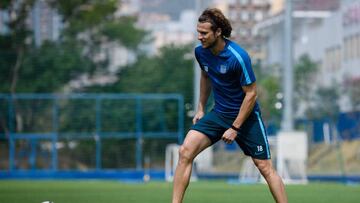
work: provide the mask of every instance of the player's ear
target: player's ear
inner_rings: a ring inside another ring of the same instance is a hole
[[[217,37],[221,36],[222,30],[219,28],[218,28],[215,33],[216,38]]]

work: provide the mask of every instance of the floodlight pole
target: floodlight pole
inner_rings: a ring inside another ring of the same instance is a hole
[[[292,33],[292,0],[286,0],[285,16],[284,25],[284,77],[283,81],[284,101],[284,109],[282,119],[282,131],[293,131],[294,128],[293,113],[293,59]]]
[[[197,109],[197,103],[199,102],[200,92],[200,79],[201,71],[199,66],[196,60],[194,60],[194,76],[193,80],[194,84],[193,83],[194,89],[193,96],[194,94],[193,101],[193,109],[196,113]],[[201,0],[195,0],[195,13],[196,17],[200,14],[201,2]],[[196,28],[194,34],[195,41],[195,45],[196,47],[197,33]]]

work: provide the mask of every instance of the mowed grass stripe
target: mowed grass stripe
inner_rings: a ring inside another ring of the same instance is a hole
[[[58,203],[160,203],[165,203],[170,202],[172,187],[171,183],[161,182],[137,183],[125,183],[117,181],[86,181],[82,180],[60,181],[42,181],[2,180],[0,183],[0,203],[39,203],[48,200]],[[236,202],[253,203],[269,203],[274,202],[266,185],[261,184],[249,185],[238,185],[228,184],[223,181],[200,181],[191,183],[185,197],[184,203],[232,203]],[[306,185],[286,185],[289,198],[289,202],[296,203],[316,202],[319,203],[355,203],[360,202],[360,185],[347,185],[332,183],[313,183]]]

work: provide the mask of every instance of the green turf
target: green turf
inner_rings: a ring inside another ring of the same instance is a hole
[[[56,203],[154,203],[166,203],[170,202],[172,184],[163,182],[137,183],[124,183],[116,181],[0,181],[0,203],[40,203],[47,200],[50,200]],[[253,203],[259,202],[260,203],[273,202],[272,198],[268,190],[266,185],[232,185],[219,181],[202,181],[191,183],[186,195],[184,203],[232,203],[236,202]],[[316,184],[302,185],[292,185],[286,186],[290,203],[354,203],[360,202],[360,185],[350,185],[317,183]]]

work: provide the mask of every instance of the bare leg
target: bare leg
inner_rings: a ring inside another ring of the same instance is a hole
[[[277,203],[286,203],[288,202],[284,184],[281,178],[276,172],[272,166],[272,164],[271,160],[264,160],[256,159],[252,158],[255,164],[267,182],[272,195]]]
[[[211,145],[211,143],[208,137],[198,131],[190,130],[187,135],[183,144],[179,150],[179,159],[177,167],[175,171],[173,186],[173,190],[172,203],[181,203],[183,199],[185,192],[186,188],[188,187],[192,169],[192,164],[195,157],[202,151],[206,148]]]

